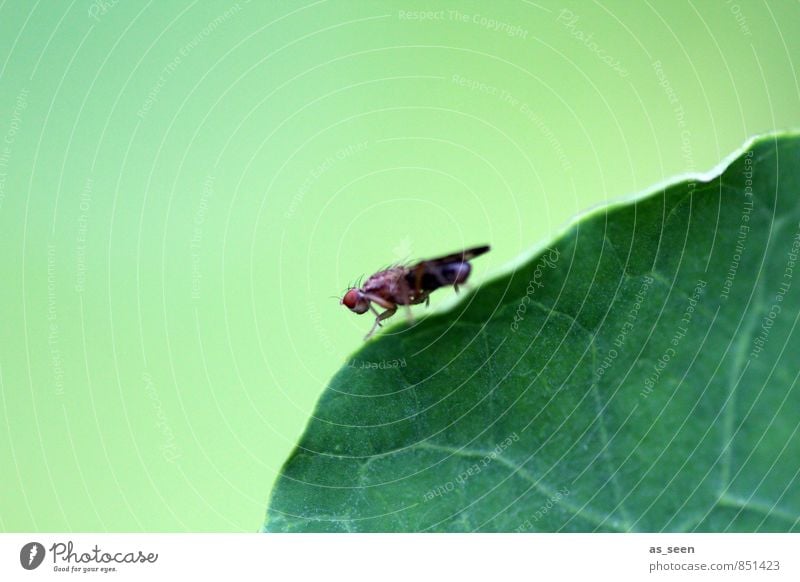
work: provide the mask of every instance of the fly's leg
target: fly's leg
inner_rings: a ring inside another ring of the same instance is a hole
[[[379,314],[371,304],[370,307],[371,311],[376,314],[376,318],[371,329],[364,339],[367,340],[372,336],[379,326],[382,326],[381,321],[393,316],[397,309],[396,305],[386,309],[384,312]]]
[[[368,300],[377,304],[385,309],[390,309],[397,308],[395,304],[379,296],[369,293],[364,293],[363,296]],[[374,308],[370,304],[370,308],[374,311]]]
[[[424,274],[425,269],[423,263],[417,266],[415,274],[415,291],[417,295],[423,292],[421,287],[422,283],[422,279]]]
[[[388,318],[396,312],[397,306],[393,303],[379,296],[367,293],[363,296],[370,301],[369,308],[376,316],[375,321],[369,333],[365,336],[365,340],[372,336],[378,327],[381,326],[380,322],[384,319]],[[372,304],[373,302],[385,309],[383,313],[379,314]]]
[[[404,305],[407,319],[410,325],[414,323],[414,317],[411,308],[409,304]]]
[[[406,317],[409,324],[414,324],[414,318],[411,308],[412,300],[415,304],[419,302],[417,298],[420,293],[419,289],[412,290],[404,279],[400,280],[401,288],[401,293],[403,293],[405,300],[403,303],[406,314]]]

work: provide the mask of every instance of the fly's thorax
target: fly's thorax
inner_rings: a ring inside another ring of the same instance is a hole
[[[406,282],[405,277],[408,271],[405,267],[394,267],[375,274],[365,281],[363,288],[364,292],[369,294],[378,296],[398,304],[405,304],[408,299],[408,286]]]

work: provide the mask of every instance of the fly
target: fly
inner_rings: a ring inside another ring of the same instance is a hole
[[[394,315],[400,305],[405,306],[411,319],[410,306],[422,303],[428,305],[430,293],[441,287],[452,285],[457,293],[460,285],[465,283],[471,272],[470,260],[489,251],[491,247],[484,245],[434,259],[424,260],[412,265],[398,265],[378,272],[369,277],[362,286],[349,288],[340,302],[355,313],[362,314],[372,310],[376,317],[374,324],[364,339],[368,339],[381,324],[382,321]],[[376,310],[375,305],[385,309],[380,313]]]

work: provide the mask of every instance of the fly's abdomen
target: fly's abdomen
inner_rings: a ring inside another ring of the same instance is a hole
[[[445,265],[441,268],[441,276],[448,282],[445,284],[454,285],[465,283],[471,271],[471,264],[467,262],[459,262]]]
[[[407,276],[408,285],[413,289],[417,288],[422,291],[433,291],[441,287],[449,285],[459,285],[465,282],[468,278],[471,271],[471,265],[467,262],[454,262],[441,265],[430,266],[423,271],[421,275],[416,271],[411,271]]]

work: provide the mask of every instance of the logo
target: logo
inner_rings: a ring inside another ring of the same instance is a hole
[[[43,545],[37,542],[29,542],[23,546],[20,552],[20,562],[23,568],[27,570],[32,570],[40,566],[44,559],[45,555],[45,549]]]

